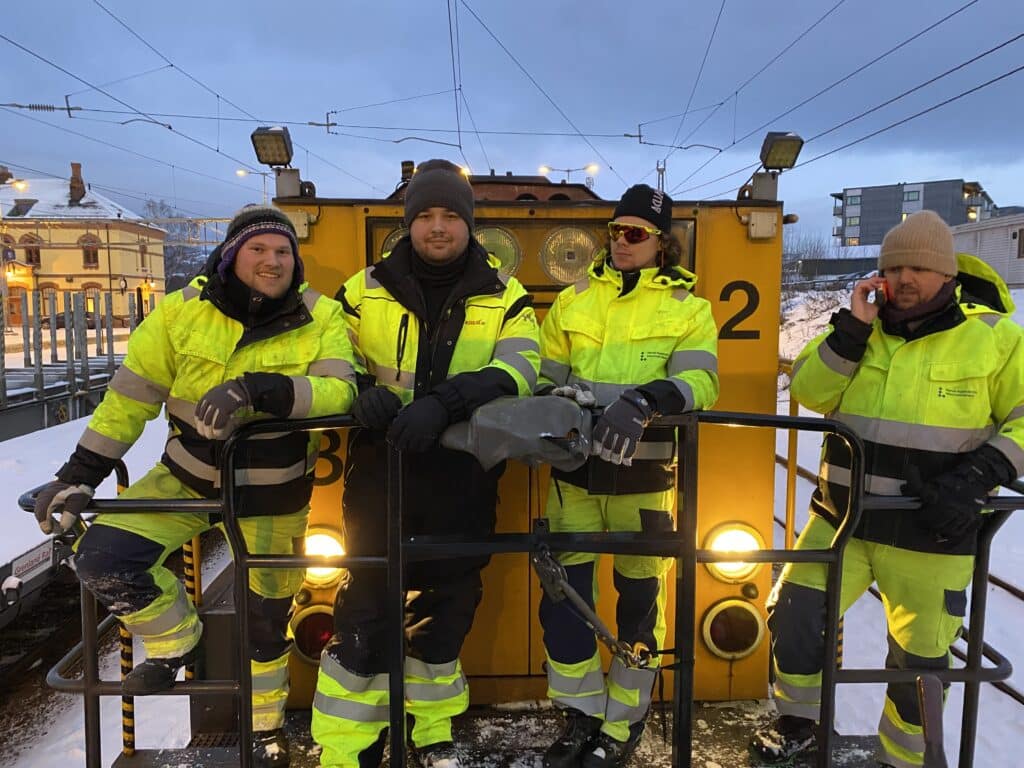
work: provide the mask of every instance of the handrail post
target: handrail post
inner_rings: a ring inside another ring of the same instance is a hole
[[[405,729],[404,679],[405,636],[404,631],[405,611],[403,585],[403,558],[402,507],[404,486],[402,453],[389,441],[388,446],[387,489],[387,521],[388,537],[387,594],[386,601],[388,621],[387,651],[389,678],[390,746],[390,765],[401,767],[406,764]]]
[[[788,446],[786,472],[785,546],[786,549],[792,549],[794,544],[797,466],[799,431],[791,428],[788,431]],[[799,416],[799,404],[794,400],[790,389],[789,416],[794,417]]]
[[[984,521],[978,536],[978,545],[974,568],[966,666],[969,671],[981,669],[984,646],[984,631],[991,543],[995,534],[1008,517],[1010,512],[992,512]],[[980,682],[975,678],[964,683],[964,691],[959,758],[959,768],[972,768],[974,761],[978,712],[980,695]]]
[[[234,432],[225,443],[222,456],[221,483],[224,523],[224,528],[232,549],[234,574],[234,599],[237,625],[239,629],[238,643],[239,707],[239,768],[250,768],[252,755],[252,687],[251,664],[246,640],[249,636],[249,552],[237,518],[234,502],[235,496],[234,457],[240,441],[239,432]]]
[[[101,768],[102,752],[100,725],[100,695],[94,691],[99,681],[98,662],[97,616],[96,599],[84,584],[80,584],[80,592],[82,627],[82,656],[84,689],[83,700],[86,755],[86,768]]]
[[[695,658],[696,562],[697,530],[697,459],[699,439],[699,423],[694,416],[678,429],[680,433],[676,485],[682,496],[682,506],[677,508],[677,529],[682,538],[676,557],[675,639],[677,668],[673,700],[673,723],[676,730],[672,745],[672,767],[691,766],[692,734],[691,728]]]

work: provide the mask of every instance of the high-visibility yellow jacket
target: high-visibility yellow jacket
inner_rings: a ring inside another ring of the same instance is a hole
[[[355,393],[354,359],[340,305],[303,284],[273,319],[250,329],[220,310],[204,291],[208,278],[200,276],[182,290],[169,294],[130,336],[126,358],[111,381],[105,397],[93,415],[78,445],[112,461],[121,457],[140,436],[146,421],[155,418],[165,404],[170,431],[161,460],[179,480],[208,498],[219,494],[219,456],[222,443],[201,437],[194,428],[195,404],[213,387],[248,372],[276,372],[292,378],[295,396],[290,419],[348,412]],[[248,516],[293,513],[308,503],[320,436],[297,432],[250,441],[237,452],[238,513]],[[238,414],[244,421],[261,416],[251,412]]]
[[[957,298],[914,330],[887,328],[880,318],[874,321],[860,360],[835,339],[833,326],[808,344],[795,361],[791,393],[804,406],[849,425],[863,439],[866,451],[865,492],[884,496],[899,496],[910,466],[915,465],[925,480],[953,468],[971,451],[987,443],[1001,452],[1020,475],[1024,470],[1024,331],[1012,318],[1015,307],[1005,284],[989,266],[972,256],[960,253]],[[915,514],[883,510],[866,512],[855,535],[868,540],[923,551],[966,553],[973,550],[973,539],[955,546],[936,544],[933,534],[914,522]],[[847,512],[852,456],[840,438],[830,435],[824,442],[818,488],[812,499],[811,510],[836,524]]]
[[[602,252],[590,267],[587,278],[561,291],[541,326],[541,388],[576,383],[587,385],[595,394],[599,406],[611,405],[626,389],[640,388],[665,416],[712,406],[718,398],[717,333],[709,302],[692,294],[697,276],[680,267],[642,269],[636,277],[625,276],[614,268]],[[653,427],[645,431],[631,467],[618,467],[594,458],[574,473],[553,472],[556,476],[597,493],[629,493],[662,490],[673,486],[675,456],[674,429]]]

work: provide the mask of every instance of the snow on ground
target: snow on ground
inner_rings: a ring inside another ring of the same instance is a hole
[[[5,541],[29,547],[41,540],[32,517],[17,510],[16,498],[23,491],[48,480],[70,452],[86,421],[82,420],[0,444],[0,469],[10,480],[0,492],[7,518]],[[48,691],[47,710],[38,733],[26,736],[15,768],[47,768],[53,765],[81,765],[84,754],[81,706],[74,698]],[[1007,757],[1024,736],[1024,708],[990,686],[982,688],[976,765],[1008,765]],[[884,618],[880,602],[866,595],[847,612],[845,628],[845,664],[849,667],[881,667],[886,653]],[[140,746],[176,746],[188,743],[188,708],[182,697],[136,698],[136,720]],[[791,303],[780,339],[780,355],[794,358],[806,342],[822,331],[832,311],[847,301],[846,293],[822,293]],[[1020,639],[1024,634],[1024,606],[997,589],[990,589],[987,640],[1024,668]],[[838,690],[837,726],[843,734],[869,734],[875,732],[883,696],[882,686],[844,686]],[[1024,579],[1019,564],[1024,557],[1024,511],[1012,517],[995,541],[992,571],[1019,585]],[[165,428],[160,421],[151,423],[140,442],[127,456],[131,477],[139,477],[160,454]],[[120,739],[119,700],[105,697],[102,712],[104,755],[108,763],[116,753]],[[955,766],[962,699],[962,686],[952,687],[945,716],[947,755]],[[801,466],[813,469],[817,464],[821,437],[811,434],[801,436],[798,453]],[[812,483],[798,481],[797,524],[804,524]],[[118,671],[113,645],[100,663],[103,676],[113,679]],[[776,514],[784,516],[784,475],[779,469]],[[788,390],[781,389],[779,413],[788,412]],[[113,496],[112,484],[101,487],[98,496]],[[1014,291],[1015,302],[1024,307],[1024,291]],[[785,434],[779,434],[779,452],[785,454]],[[1019,670],[1012,680],[1020,688],[1024,675]],[[1014,318],[1024,322],[1024,309]],[[782,546],[781,532],[775,545]]]

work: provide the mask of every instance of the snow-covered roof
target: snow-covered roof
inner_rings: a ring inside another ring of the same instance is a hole
[[[11,220],[64,220],[101,219],[140,221],[142,217],[95,191],[87,189],[85,195],[77,205],[70,205],[70,186],[68,180],[44,178],[26,180],[27,188],[20,192],[11,184],[0,184],[0,219]],[[15,201],[24,201],[20,205]],[[31,205],[26,201],[34,201]]]

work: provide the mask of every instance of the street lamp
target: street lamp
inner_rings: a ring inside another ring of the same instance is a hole
[[[538,169],[539,173],[546,176],[552,172],[562,172],[566,174],[566,182],[568,183],[571,173],[575,171],[584,171],[592,176],[599,171],[599,167],[596,163],[592,163],[585,166],[576,168],[558,168],[542,165]]]
[[[272,174],[268,172],[256,171],[248,171],[250,170],[240,168],[235,171],[236,175],[240,178],[244,178],[251,174],[259,174],[262,178],[262,187],[263,203],[265,206],[268,202],[267,191],[267,177]]]

